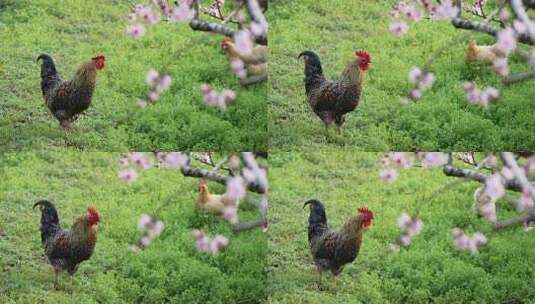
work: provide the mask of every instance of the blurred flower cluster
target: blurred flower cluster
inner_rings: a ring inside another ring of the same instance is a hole
[[[133,252],[136,253],[142,250],[150,245],[154,239],[158,237],[162,232],[164,228],[164,223],[156,218],[157,217],[150,216],[146,214],[142,214],[138,222],[138,229],[141,233],[141,237],[136,245],[131,245],[129,249]]]
[[[398,220],[398,225],[400,229],[400,235],[399,239],[397,243],[390,243],[390,249],[395,252],[399,252],[401,247],[408,247],[411,243],[414,236],[420,234],[423,229],[423,222],[420,218],[410,216],[406,213],[402,213]]]
[[[417,67],[413,67],[409,72],[408,77],[410,82],[414,87],[409,93],[407,98],[402,98],[402,104],[406,104],[410,101],[414,101],[421,98],[423,94],[423,92],[431,88],[435,79],[434,74],[428,71],[424,71]]]
[[[216,106],[224,110],[226,109],[227,105],[234,101],[237,97],[236,93],[232,90],[228,89],[224,89],[220,92],[218,92],[214,89],[213,89],[211,85],[205,83],[201,85],[201,92],[203,96],[203,100],[207,105],[212,106]]]
[[[480,232],[474,233],[472,237],[468,236],[461,228],[455,228],[451,231],[454,238],[454,245],[458,250],[463,251],[469,251],[473,254],[478,254],[480,249],[487,244],[487,238]]]
[[[448,20],[457,16],[459,9],[454,4],[452,0],[442,0],[436,5],[433,4],[431,0],[422,0],[421,2],[415,1],[408,3],[404,1],[399,1],[390,14],[392,21],[389,28],[391,33],[397,36],[403,35],[409,31],[409,22],[419,22],[424,18],[424,14],[427,13],[433,20]]]
[[[216,255],[221,251],[227,247],[229,243],[228,239],[222,235],[217,235],[212,239],[206,235],[205,231],[199,230],[194,230],[192,233],[194,240],[195,248],[200,252],[206,253],[210,253]]]
[[[160,99],[161,94],[168,90],[171,84],[172,78],[168,75],[162,75],[154,69],[150,69],[146,76],[146,83],[150,86],[150,90],[145,99],[138,100],[138,105],[141,107],[145,107],[149,103],[154,103]]]
[[[146,32],[146,25],[151,26],[160,22],[162,14],[167,17],[168,22],[190,22],[194,17],[195,12],[192,8],[192,0],[181,0],[173,9],[169,4],[167,0],[151,0],[148,5],[137,4],[132,11],[127,15],[127,19],[132,23],[127,27],[126,33],[136,39],[142,37]]]

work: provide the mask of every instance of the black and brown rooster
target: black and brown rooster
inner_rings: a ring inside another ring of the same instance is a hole
[[[372,223],[373,217],[373,212],[366,208],[358,208],[358,215],[351,217],[339,231],[335,231],[330,228],[327,222],[327,218],[324,205],[318,200],[313,199],[306,202],[303,207],[309,205],[310,210],[308,230],[308,238],[313,260],[320,275],[320,283],[322,271],[330,271],[335,277],[341,273],[345,265],[354,261],[359,253],[362,241],[363,233]]]
[[[47,54],[41,54],[36,61],[42,60],[41,69],[41,89],[47,106],[56,119],[59,121],[61,127],[68,129],[70,125],[77,117],[81,113],[87,109],[90,105],[96,82],[97,71],[103,69],[105,64],[105,56],[100,56],[94,57],[90,60],[82,63],[76,71],[72,79],[68,80],[62,80],[56,69],[53,59]]]
[[[97,239],[97,231],[96,226],[100,220],[98,211],[92,207],[88,208],[86,214],[77,218],[69,231],[61,228],[58,215],[54,204],[46,200],[41,200],[34,204],[33,208],[39,206],[41,213],[41,223],[40,228],[42,244],[46,255],[55,272],[55,286],[57,286],[58,280],[58,272],[67,271],[71,277],[75,274],[78,269],[80,263],[90,258],[93,253]]]
[[[314,112],[324,123],[326,128],[335,122],[338,132],[345,121],[345,114],[353,111],[358,106],[362,92],[365,75],[371,63],[370,55],[364,51],[356,51],[354,60],[347,65],[340,78],[337,81],[329,80],[324,76],[319,56],[315,53],[311,51],[303,51],[297,58],[303,57],[305,62],[305,89],[308,101]]]

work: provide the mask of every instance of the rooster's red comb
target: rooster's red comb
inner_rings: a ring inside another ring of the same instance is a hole
[[[105,60],[105,56],[101,55],[91,58],[93,60]]]
[[[362,207],[357,209],[360,214],[362,214],[366,215],[370,218],[373,218],[373,212],[366,207]]]
[[[365,61],[370,61],[371,58],[370,57],[369,53],[365,51],[361,50],[357,51],[356,50],[355,54],[362,59],[367,60]]]

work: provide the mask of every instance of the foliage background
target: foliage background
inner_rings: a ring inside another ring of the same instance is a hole
[[[101,151],[135,150],[139,151],[166,150],[224,151],[241,150],[267,150],[266,84],[261,84],[243,89],[230,70],[228,61],[220,48],[221,36],[192,31],[187,24],[174,24],[163,22],[149,28],[146,34],[138,41],[126,34],[127,16],[134,4],[146,1],[98,0],[94,1],[72,0],[0,0],[0,125],[0,151],[7,151],[56,147],[71,147],[78,150]],[[40,65],[34,61],[41,52],[48,52],[54,59],[60,75],[67,79],[72,76],[78,64],[98,54],[104,54],[107,59],[105,70],[99,74],[91,108],[73,124],[71,132],[64,132],[45,106],[40,88]],[[172,86],[155,105],[142,109],[137,106],[137,99],[145,97],[149,90],[144,77],[151,67],[173,77]],[[204,106],[199,86],[204,82],[212,83],[218,91],[224,87],[238,90],[238,100],[225,112]]]
[[[532,149],[535,145],[533,112],[535,108],[535,86],[530,81],[508,87],[502,85],[498,76],[484,65],[467,65],[464,60],[464,50],[470,36],[464,31],[454,29],[448,22],[435,22],[424,20],[410,27],[409,33],[401,37],[396,37],[389,33],[390,18],[388,14],[397,0],[339,0],[317,1],[313,0],[283,1],[274,0],[269,11],[270,35],[269,129],[271,146],[285,151],[296,147],[341,146],[351,147],[363,151],[412,151],[416,150],[435,151],[443,150],[462,151],[515,151]],[[372,62],[365,84],[359,107],[347,117],[343,136],[336,136],[333,130],[329,137],[325,136],[323,123],[311,110],[306,100],[303,79],[304,62],[296,57],[304,50],[312,50],[319,54],[322,61],[324,73],[332,79],[338,77],[357,49],[367,50],[371,54]],[[405,96],[411,88],[408,79],[408,71],[414,66],[422,67],[426,61],[436,56],[430,68],[436,79],[432,89],[425,92],[422,98],[416,103],[405,106],[400,105],[400,96]],[[464,96],[463,85],[465,81],[475,81],[478,86],[493,86],[499,89],[502,96],[497,102],[486,109],[468,104]],[[527,67],[517,56],[510,59],[511,72],[527,71]],[[479,44],[494,44],[493,38],[483,34],[472,34]],[[437,57],[435,51],[446,46],[444,53]],[[490,13],[495,1],[491,0],[487,9]]]
[[[197,198],[197,179],[183,177],[179,170],[153,168],[139,173],[139,179],[128,186],[117,178],[119,154],[103,153],[58,153],[42,152],[34,153],[0,154],[0,289],[0,303],[11,303],[128,303],[261,303],[266,296],[265,262],[267,251],[267,238],[265,233],[258,229],[233,235],[228,223],[211,215],[195,212],[194,205]],[[96,249],[91,259],[82,263],[71,284],[67,274],[61,277],[59,290],[53,290],[54,274],[44,255],[39,234],[40,212],[32,209],[32,205],[41,198],[47,198],[56,203],[62,227],[69,229],[74,218],[83,214],[89,205],[95,205],[101,214]],[[142,213],[152,214],[161,205],[157,215],[166,224],[163,233],[146,249],[135,256],[127,248],[138,239],[137,221]],[[228,249],[217,256],[198,253],[194,247],[191,231],[198,228],[204,229],[211,237],[220,232],[231,240]],[[240,217],[245,220],[257,219],[256,209],[242,203]],[[222,186],[210,183],[211,191],[217,193],[224,191]]]
[[[440,168],[433,169],[413,168],[400,171],[399,179],[391,184],[384,183],[379,177],[381,153],[359,153],[329,149],[315,151],[271,154],[270,159],[270,220],[272,229],[269,237],[268,280],[270,303],[522,303],[535,303],[535,257],[532,252],[535,245],[534,230],[526,232],[520,227],[493,233],[489,224],[471,211],[474,191],[480,184],[473,182],[464,182],[430,200],[430,195],[455,178],[445,177]],[[324,275],[322,288],[318,288],[318,276],[312,263],[307,239],[308,209],[303,209],[303,203],[316,197],[325,203],[329,224],[337,230],[362,206],[368,206],[374,213],[375,221],[364,237],[360,253],[355,262],[347,265],[335,283],[330,275]],[[403,211],[413,214],[418,212],[425,225],[422,233],[414,238],[411,247],[396,254],[390,251],[388,245],[399,237],[397,219]],[[455,250],[451,233],[453,227],[461,227],[471,236],[475,231],[482,231],[490,241],[477,256]],[[512,218],[517,212],[506,202],[499,199],[497,206],[499,219]]]

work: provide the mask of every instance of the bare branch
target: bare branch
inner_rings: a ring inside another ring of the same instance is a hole
[[[233,232],[238,233],[244,231],[253,229],[259,227],[267,226],[268,222],[266,218],[262,218],[256,221],[243,223],[234,224],[233,227]]]
[[[206,170],[197,168],[193,168],[189,166],[185,167],[181,167],[181,171],[184,176],[202,178],[219,183],[225,185],[231,177],[222,175]],[[249,183],[247,187],[249,191],[260,193],[264,193],[265,189],[258,184],[254,183]]]
[[[531,222],[535,222],[535,208],[532,208],[527,210],[527,214],[524,215],[519,217],[503,221],[498,222],[494,224],[494,229],[497,230],[506,228],[522,224]]]
[[[265,17],[262,12],[261,8],[257,0],[247,0],[247,8],[252,20],[262,26],[262,28],[266,28],[267,30],[267,21]]]
[[[529,80],[535,78],[535,70],[531,70],[531,71],[521,73],[513,74],[510,75],[502,79],[502,83],[505,85],[510,85],[519,82],[521,82]]]
[[[443,171],[446,176],[461,177],[470,180],[476,181],[480,183],[485,183],[488,176],[471,170],[460,168],[455,167],[451,165],[446,165],[443,167]],[[515,179],[513,180],[506,180],[504,187],[509,190],[517,192],[522,192],[522,184]]]
[[[219,24],[198,20],[200,19],[192,19],[190,23],[190,27],[194,30],[199,31],[203,31],[216,33],[224,35],[228,37],[233,37],[236,31],[225,26]],[[255,42],[262,45],[267,45],[267,38],[265,34],[264,35],[255,37]]]
[[[511,6],[511,7],[513,11],[517,17],[519,19],[523,22],[527,29],[527,32],[529,37],[532,42],[535,42],[535,27],[532,23],[528,15],[527,14],[523,4],[521,0],[510,0]]]
[[[466,19],[457,17],[456,17],[451,20],[454,27],[461,29],[471,30],[479,32],[488,34],[496,37],[499,30],[498,29],[487,24],[487,23],[476,21]],[[532,45],[533,43],[529,36],[525,34],[520,34],[517,40],[522,43]]]

